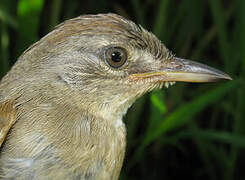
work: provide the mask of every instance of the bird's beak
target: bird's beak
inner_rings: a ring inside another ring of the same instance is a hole
[[[161,67],[157,68],[157,70],[153,72],[146,73],[132,74],[130,77],[133,79],[147,79],[153,77],[157,77],[158,81],[171,82],[177,81],[186,82],[211,82],[224,79],[225,80],[233,80],[230,76],[223,72],[216,69],[203,64],[188,60],[177,58],[175,57],[163,63]]]

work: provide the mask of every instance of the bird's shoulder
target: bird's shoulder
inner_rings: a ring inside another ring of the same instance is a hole
[[[0,148],[4,141],[10,129],[16,121],[16,108],[15,108],[12,100],[8,100],[6,101],[0,101]]]

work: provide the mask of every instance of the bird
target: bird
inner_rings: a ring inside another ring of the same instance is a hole
[[[155,35],[132,21],[113,13],[83,15],[66,21],[55,27],[52,31],[25,50],[7,74],[1,79],[0,86],[0,174],[1,179],[17,180],[21,179],[50,180],[70,179],[93,180],[115,180],[119,178],[125,153],[126,141],[126,128],[122,118],[135,100],[153,89],[158,89],[172,85],[176,82],[211,82],[219,80],[231,80],[230,76],[219,70],[197,62],[176,57]]]

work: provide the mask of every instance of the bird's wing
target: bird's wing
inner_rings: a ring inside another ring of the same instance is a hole
[[[4,141],[8,132],[15,122],[16,120],[16,109],[14,107],[12,102],[10,101],[6,101],[8,102],[0,102],[0,148]]]

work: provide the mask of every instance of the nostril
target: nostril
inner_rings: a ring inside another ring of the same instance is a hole
[[[165,69],[169,69],[172,70],[170,69],[179,70],[183,68],[183,64],[180,62],[173,61],[169,61],[165,63],[161,66]]]
[[[175,65],[175,69],[182,69],[183,65],[179,63],[176,63]]]

